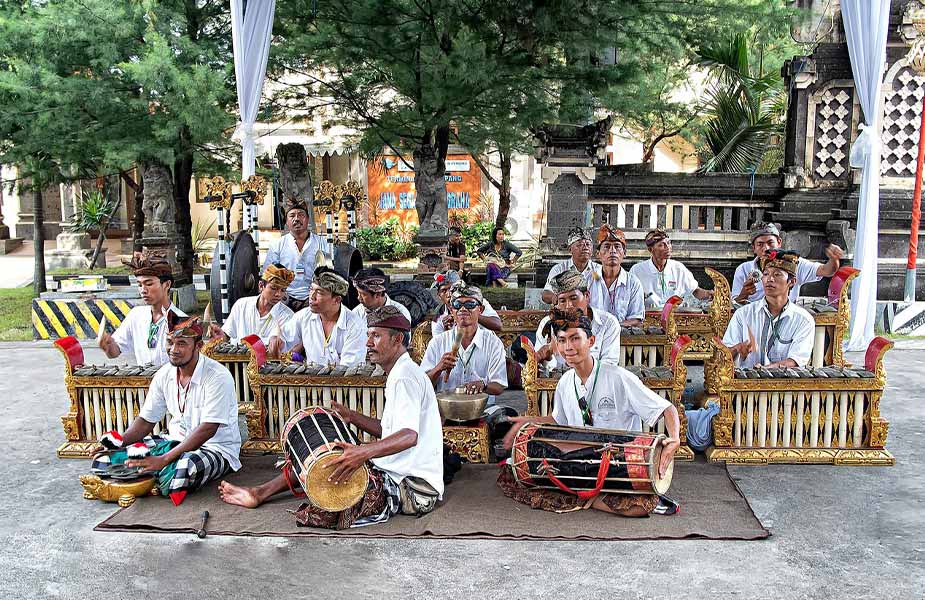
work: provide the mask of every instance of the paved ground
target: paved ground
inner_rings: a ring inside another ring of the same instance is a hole
[[[60,356],[47,345],[17,343],[0,345],[0,377],[5,401],[0,406],[0,478],[4,483],[0,504],[0,598],[222,598],[235,599],[299,597],[326,598],[377,597],[444,598],[607,598],[663,598],[923,598],[925,522],[920,508],[925,489],[920,449],[925,443],[925,409],[920,399],[925,385],[922,351],[895,351],[888,357],[889,385],[882,412],[892,422],[888,447],[899,460],[895,468],[847,468],[796,466],[731,468],[763,523],[774,532],[769,540],[753,542],[695,541],[538,543],[478,541],[392,540],[376,541],[222,538],[197,539],[188,535],[94,533],[91,528],[114,510],[112,505],[82,500],[76,477],[88,467],[83,461],[57,460],[53,453],[63,436],[58,418],[66,404]]]

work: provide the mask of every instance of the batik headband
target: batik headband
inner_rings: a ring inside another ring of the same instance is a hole
[[[753,224],[750,230],[750,243],[752,243],[759,237],[766,235],[771,235],[776,236],[779,240],[782,237],[779,228],[773,223],[765,223],[760,221]]]
[[[462,281],[458,281],[453,286],[451,290],[451,299],[456,300],[467,297],[477,299],[481,304],[483,301],[483,296],[479,287],[472,285],[468,285]]]
[[[564,331],[571,328],[578,328],[584,330],[589,337],[593,336],[591,323],[590,319],[586,316],[578,309],[563,310],[557,309],[552,309],[549,316],[549,320],[544,327],[543,334],[548,338],[551,330],[552,335],[557,335],[560,331]]]
[[[295,273],[278,263],[269,265],[264,272],[262,277],[265,282],[274,284],[287,289],[294,279]]]
[[[621,230],[613,227],[609,224],[605,223],[599,228],[597,236],[597,242],[598,246],[605,242],[618,242],[622,244],[625,250],[627,245],[625,235]]]
[[[367,311],[367,323],[368,327],[382,327],[394,329],[402,331],[410,331],[412,325],[398,308],[392,305],[384,305],[384,306]]]
[[[761,260],[761,270],[764,271],[769,267],[776,267],[796,277],[799,256],[795,251],[776,249],[771,251],[768,255]]]
[[[315,272],[313,282],[319,287],[329,291],[336,296],[346,297],[348,293],[349,287],[348,281],[331,269],[324,267],[319,267]]]
[[[167,320],[168,330],[168,335],[174,338],[181,338],[202,339],[204,331],[200,318],[195,316],[191,317],[182,317],[171,311],[168,314]]]
[[[363,291],[371,293],[385,293],[387,289],[387,279],[384,273],[378,269],[360,270],[354,278],[353,282],[356,288]]]
[[[669,237],[668,233],[662,229],[655,229],[648,232],[645,237],[645,245],[650,248],[659,242],[665,239],[668,239]]]
[[[567,235],[567,246],[571,246],[573,243],[584,240],[585,241],[591,241],[591,235],[589,231],[580,227],[576,226],[569,231]]]
[[[165,261],[152,258],[135,256],[130,262],[123,261],[123,264],[129,267],[132,271],[135,277],[150,276],[161,278],[172,278],[172,269],[170,264]]]
[[[583,292],[588,291],[588,286],[587,281],[583,275],[574,269],[568,269],[553,278],[551,283],[554,293],[559,294],[569,292],[576,290]]]

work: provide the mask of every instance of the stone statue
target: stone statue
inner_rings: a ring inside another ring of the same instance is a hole
[[[287,143],[277,147],[276,156],[280,172],[280,180],[281,198],[286,199],[294,198],[303,200],[310,208],[313,204],[314,196],[309,164],[304,146],[298,143]],[[314,211],[310,211],[309,218],[309,226],[311,230],[315,231]],[[284,206],[289,202],[284,201]]]
[[[176,234],[175,211],[172,177],[170,170],[162,163],[155,161],[142,163],[142,175],[144,183],[144,196],[142,208],[145,216],[144,237],[172,237]]]
[[[445,179],[445,162],[437,157],[434,147],[430,144],[423,144],[416,149],[413,155],[415,175],[416,207],[420,225],[419,236],[446,236],[447,232],[448,210]]]

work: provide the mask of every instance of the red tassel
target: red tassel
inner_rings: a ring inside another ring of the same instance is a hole
[[[179,506],[184,500],[187,494],[187,491],[183,490],[169,493],[169,496],[175,506]]]

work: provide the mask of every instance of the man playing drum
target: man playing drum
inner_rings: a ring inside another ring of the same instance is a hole
[[[811,357],[814,339],[815,323],[813,317],[804,309],[794,304],[789,295],[797,280],[799,256],[791,251],[777,249],[771,251],[762,261],[762,278],[764,297],[735,311],[723,337],[723,343],[732,350],[733,358],[741,368],[751,368],[758,364],[773,367],[804,367]]]
[[[282,338],[275,334],[270,340],[268,351],[271,356],[278,356],[280,352],[290,350],[301,353],[307,362],[330,366],[339,365],[350,366],[363,363],[366,357],[364,342],[366,335],[366,322],[344,306],[343,301],[347,294],[349,285],[346,279],[328,267],[320,267],[316,270],[309,297],[309,306],[299,311],[282,328]]]
[[[621,367],[595,359],[591,353],[594,337],[590,320],[577,310],[565,311],[554,309],[551,315],[551,326],[561,353],[571,369],[562,376],[556,388],[552,415],[539,417],[511,417],[512,428],[504,440],[505,448],[511,448],[515,436],[521,425],[528,422],[634,431],[641,431],[643,422],[652,427],[662,417],[669,437],[664,440],[659,466],[659,477],[664,476],[680,444],[680,425],[678,411],[672,404],[645,387],[637,377]],[[659,499],[656,494],[601,494],[587,501],[566,493],[553,490],[523,488],[517,484],[510,466],[505,465],[497,482],[505,495],[534,508],[553,511],[564,511],[592,508],[628,517],[645,517],[658,505]]]
[[[168,362],[167,334],[167,319],[170,314],[181,317],[187,316],[173,304],[170,298],[170,291],[173,281],[171,266],[167,262],[136,256],[128,265],[132,270],[138,284],[139,293],[145,305],[132,308],[126,317],[113,334],[103,333],[98,343],[108,358],[116,358],[124,352],[133,351],[136,364],[141,365],[152,364],[159,366]]]
[[[600,279],[601,275],[601,267],[592,260],[592,248],[591,235],[589,231],[580,227],[575,227],[567,234],[567,244],[571,257],[554,265],[550,271],[542,295],[542,300],[548,304],[555,304],[555,293],[551,284],[554,278],[565,271],[572,269],[580,273],[585,279],[589,286],[593,280]]]
[[[495,334],[478,325],[478,319],[483,308],[481,290],[475,286],[468,286],[463,282],[459,282],[453,287],[450,305],[455,323],[453,328],[430,339],[420,366],[426,371],[437,391],[452,390],[462,386],[468,394],[489,393],[488,405],[494,404],[494,397],[502,392],[508,384],[504,345]]]
[[[271,264],[265,269],[260,281],[258,295],[240,298],[232,307],[222,326],[215,323],[210,323],[210,335],[214,338],[230,339],[234,343],[249,335],[258,335],[263,343],[267,344],[273,335],[279,336],[283,326],[294,316],[293,311],[285,304],[286,290],[294,278],[294,273],[280,264]]]
[[[556,308],[563,310],[577,309],[591,321],[592,332],[594,339],[590,352],[595,359],[619,365],[621,327],[616,317],[600,309],[594,309],[589,305],[590,297],[585,279],[576,270],[567,270],[555,278],[552,285],[556,293]],[[536,359],[541,366],[549,367],[551,362],[553,367],[565,367],[566,361],[557,350],[555,340],[550,331],[550,317],[546,316],[540,323],[536,333]]]
[[[308,306],[313,274],[317,266],[316,262],[319,251],[329,260],[333,258],[333,251],[327,240],[311,231],[309,227],[309,208],[303,200],[298,199],[289,202],[286,212],[286,222],[288,233],[282,235],[278,241],[271,243],[264,264],[264,270],[275,264],[282,264],[288,269],[294,272],[295,276],[287,289],[288,295],[287,304],[295,313]]]
[[[410,313],[405,306],[389,297],[387,293],[388,278],[382,270],[377,268],[367,268],[357,272],[353,279],[354,286],[357,291],[359,303],[352,311],[365,322],[367,311],[386,305],[391,305],[398,309],[410,322],[411,318]]]
[[[626,254],[626,239],[623,232],[606,223],[600,226],[597,237],[597,257],[601,264],[601,279],[592,279],[589,287],[591,306],[614,315],[623,327],[641,327],[645,316],[644,293],[641,282],[621,266]]]
[[[354,445],[337,442],[344,453],[332,461],[336,466],[329,479],[333,483],[346,482],[356,470],[371,462],[370,482],[364,497],[357,505],[339,513],[327,512],[306,502],[295,513],[299,525],[340,529],[385,521],[397,513],[420,515],[433,511],[443,492],[442,426],[435,395],[426,374],[407,354],[404,342],[411,324],[395,307],[385,306],[368,312],[368,334],[366,345],[370,361],[381,366],[387,375],[385,394],[386,401],[381,420],[369,417],[335,403],[333,408],[344,421],[380,439],[368,444]],[[220,497],[224,502],[253,509],[274,495],[291,489],[285,473],[257,487],[236,486],[224,481],[219,486]]]
[[[750,237],[750,247],[756,258],[739,265],[735,272],[731,290],[734,301],[739,304],[758,301],[765,295],[761,275],[760,262],[771,251],[780,248],[782,239],[780,229],[773,223],[756,222],[751,228]],[[790,291],[789,296],[792,301],[798,300],[801,285],[818,281],[825,277],[832,277],[840,266],[840,261],[844,254],[843,250],[837,245],[831,244],[824,249],[829,260],[824,264],[816,263],[799,257],[796,272],[796,281]]]
[[[161,367],[154,376],[138,416],[123,434],[113,431],[103,434],[100,442],[105,448],[94,457],[93,471],[102,475],[111,464],[124,464],[128,467],[140,467],[142,472],[156,475],[160,493],[179,505],[189,492],[200,488],[205,484],[241,467],[239,456],[241,442],[238,420],[238,404],[232,375],[223,365],[201,354],[203,328],[199,318],[181,318],[171,314],[168,318],[169,334],[167,340],[169,363]],[[166,435],[151,435],[156,425],[167,415],[168,421]]]

